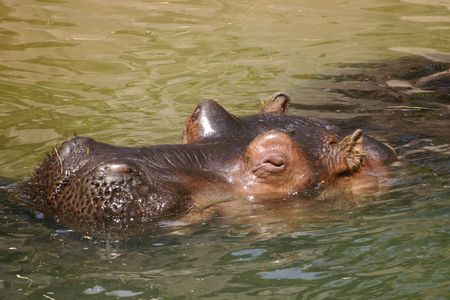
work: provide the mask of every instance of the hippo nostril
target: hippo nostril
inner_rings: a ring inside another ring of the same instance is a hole
[[[59,157],[63,159],[69,156],[70,154],[73,150],[73,143],[70,141],[65,141],[61,146],[58,152]]]
[[[63,143],[59,149],[58,152],[59,157],[63,160],[70,157],[79,156],[87,154],[89,154],[90,150],[89,149],[89,144],[92,140],[90,138],[82,137],[75,137]]]

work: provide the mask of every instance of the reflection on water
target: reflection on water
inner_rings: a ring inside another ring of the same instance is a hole
[[[244,218],[220,218],[194,226],[186,234],[143,237],[137,241],[84,241],[73,232],[49,226],[26,212],[6,196],[5,188],[0,188],[0,298],[10,299],[113,298],[194,298],[200,296],[219,298],[392,298],[443,299],[448,296],[448,273],[450,150],[448,92],[415,93],[416,76],[407,77],[396,72],[399,57],[412,54],[431,59],[433,69],[450,61],[449,2],[441,0],[367,1],[352,2],[270,1],[240,2],[208,1],[4,1],[0,1],[0,187],[10,183],[6,178],[20,179],[30,174],[34,166],[54,145],[75,134],[87,135],[105,142],[131,146],[179,142],[182,122],[201,98],[214,98],[239,116],[255,112],[259,107],[258,99],[280,90],[287,91],[295,100],[290,113],[329,119],[348,129],[359,128],[394,145],[402,158],[391,189],[363,204],[335,210],[310,211],[289,209],[272,212],[258,208]],[[258,224],[258,230],[248,224]]]

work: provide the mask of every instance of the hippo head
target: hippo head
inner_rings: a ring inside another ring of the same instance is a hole
[[[244,149],[238,160],[235,167],[231,169],[230,179],[240,194],[269,198],[306,192],[309,194],[311,190],[324,183],[329,182],[338,177],[358,171],[362,164],[365,155],[364,146],[364,137],[361,130],[357,130],[349,135],[344,135],[337,132],[335,127],[312,119],[285,116],[290,100],[286,94],[278,93],[269,101],[265,103],[259,114],[240,119],[231,114],[213,100],[205,100],[199,104],[192,115],[186,120],[183,132],[183,143],[202,144],[215,142],[229,145],[225,151],[237,144],[243,145]]]

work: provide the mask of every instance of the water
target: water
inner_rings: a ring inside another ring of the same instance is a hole
[[[390,190],[349,207],[315,211],[264,211],[259,208],[238,217],[227,216],[194,226],[183,234],[147,236],[134,241],[100,241],[81,239],[78,234],[54,226],[24,211],[0,189],[0,299],[79,299],[150,298],[181,299],[203,297],[218,299],[448,299],[450,295],[449,215],[450,141],[448,95],[382,95],[364,89],[364,81],[352,80],[350,75],[377,69],[372,63],[394,60],[406,55],[417,54],[440,61],[450,61],[450,2],[442,0],[372,1],[252,1],[166,1],[0,1],[0,178],[22,179],[31,173],[34,167],[53,146],[76,133],[114,144],[135,146],[179,142],[182,124],[200,99],[214,98],[235,114],[243,115],[257,112],[260,99],[280,90],[287,91],[294,100],[290,113],[331,119],[345,128],[359,128],[395,146],[402,158]],[[2,187],[10,181],[1,179]]]

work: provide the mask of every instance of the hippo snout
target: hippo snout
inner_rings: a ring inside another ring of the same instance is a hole
[[[53,216],[58,220],[64,220],[65,224],[75,223],[92,224],[111,224],[128,225],[132,223],[141,224],[151,222],[187,211],[187,206],[189,202],[189,195],[173,183],[164,181],[155,177],[150,168],[144,166],[142,161],[130,155],[129,149],[123,148],[121,155],[113,154],[115,150],[109,145],[96,142],[90,138],[80,137],[74,137],[49,154],[36,170],[32,177],[22,183],[19,189],[23,197],[33,204],[34,209]]]

